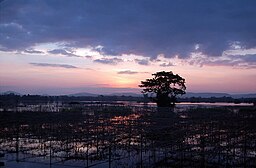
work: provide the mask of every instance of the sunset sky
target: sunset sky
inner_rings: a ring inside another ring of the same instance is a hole
[[[186,79],[187,91],[194,92],[256,93],[256,0],[250,0],[65,0],[0,0],[0,92],[8,91],[10,90],[26,94],[67,94],[81,92],[86,92],[102,94],[117,92],[132,92],[139,93],[138,85],[140,81],[151,77],[152,73],[159,71],[173,71]]]

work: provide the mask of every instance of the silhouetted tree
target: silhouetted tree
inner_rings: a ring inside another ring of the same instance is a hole
[[[140,87],[144,87],[142,93],[155,93],[157,97],[152,99],[157,103],[158,108],[159,107],[170,107],[175,105],[176,100],[176,96],[180,94],[180,95],[185,94],[186,87],[185,84],[185,79],[178,75],[179,74],[174,75],[172,71],[168,72],[162,71],[163,72],[158,72],[154,74],[151,75],[155,76],[151,79],[146,79],[146,81],[141,81],[141,85],[138,86]]]

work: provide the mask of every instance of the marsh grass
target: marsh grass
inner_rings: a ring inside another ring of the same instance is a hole
[[[256,147],[255,145],[256,133],[255,123],[256,119],[256,111],[254,107],[217,107],[211,108],[207,107],[187,108],[178,111],[172,110],[166,111],[162,111],[156,108],[149,108],[125,106],[103,106],[99,107],[92,107],[78,108],[57,113],[35,112],[0,112],[0,152],[7,154],[16,153],[16,160],[29,161],[34,161],[59,165],[63,165],[75,166],[69,164],[72,160],[77,166],[86,165],[93,167],[103,166],[106,163],[115,166],[123,166],[134,167],[138,166],[147,167],[211,167],[219,166],[242,167],[256,165]]]

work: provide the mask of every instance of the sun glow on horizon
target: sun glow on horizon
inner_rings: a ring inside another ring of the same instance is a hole
[[[115,83],[111,85],[114,87],[123,88],[135,88],[136,86],[136,81],[135,81],[132,79],[120,77],[116,77],[114,82]]]

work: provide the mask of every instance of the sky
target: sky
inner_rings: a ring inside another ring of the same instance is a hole
[[[256,93],[256,0],[250,0],[107,0],[18,0],[0,0],[0,92],[11,90],[25,94],[67,94],[85,92],[104,94],[116,92],[134,92],[138,94],[141,90],[138,86],[142,80],[152,77],[152,73],[160,71],[170,71],[181,76],[186,79],[187,91],[194,92]]]

